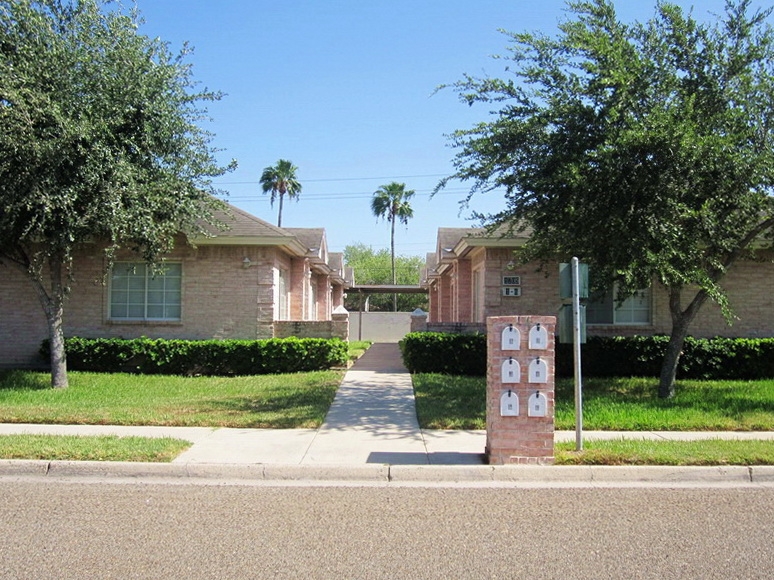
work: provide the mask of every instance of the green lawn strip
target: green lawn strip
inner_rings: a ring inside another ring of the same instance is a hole
[[[484,378],[436,374],[413,374],[412,378],[414,387],[417,414],[421,428],[432,429],[485,429],[485,408],[486,382]]]
[[[364,354],[372,344],[370,341],[350,341],[348,344],[349,360],[354,362]]]
[[[584,380],[584,399],[583,410],[584,428],[588,430],[774,430],[774,380],[758,381],[678,381],[676,397],[664,400],[657,398],[657,378],[593,378]],[[422,427],[432,429],[485,429],[485,404],[486,382],[483,377],[466,377],[435,374],[417,374],[413,376],[419,422]],[[559,430],[575,429],[573,383],[571,379],[559,379],[556,384],[555,427]]]
[[[77,436],[20,434],[18,435],[0,435],[0,459],[76,460],[93,461],[162,462],[169,462],[192,445],[189,441],[170,438],[124,437],[112,436]]]
[[[316,428],[322,423],[343,377],[343,370],[291,374],[232,377],[197,377],[69,372],[70,386],[66,389],[51,389],[49,374],[20,371],[0,372],[0,422],[15,423],[89,424],[237,427],[242,428]]]
[[[581,452],[575,451],[575,443],[561,443],[555,445],[555,464],[560,465],[663,465],[667,466],[764,465],[774,465],[774,440],[723,440],[715,439],[691,441],[679,441],[622,439],[615,440],[586,441]]]

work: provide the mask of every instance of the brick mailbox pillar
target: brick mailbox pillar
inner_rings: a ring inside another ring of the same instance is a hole
[[[488,352],[486,423],[487,427],[486,455],[490,464],[526,464],[543,465],[554,464],[554,382],[555,316],[504,316],[487,318]]]

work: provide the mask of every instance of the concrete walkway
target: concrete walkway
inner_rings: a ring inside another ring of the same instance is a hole
[[[323,424],[319,429],[290,429],[286,430],[189,427],[123,427],[119,426],[0,424],[0,434],[21,433],[171,437],[192,441],[192,446],[172,463],[187,465],[265,465],[306,466],[427,465],[458,466],[484,465],[485,431],[451,431],[421,430],[417,422],[411,377],[403,365],[397,344],[379,343],[373,345],[346,374]],[[774,439],[774,432],[590,432],[584,432],[584,440],[629,438],[694,440],[717,438],[740,439]],[[555,441],[575,441],[574,431],[560,431],[555,434]]]
[[[427,449],[417,419],[411,377],[403,365],[397,344],[376,343],[347,372],[323,424],[312,441],[301,463],[322,464],[349,463],[384,463],[429,464]]]

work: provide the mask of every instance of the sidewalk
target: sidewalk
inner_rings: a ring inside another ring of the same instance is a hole
[[[442,466],[459,478],[465,466],[489,473],[494,467],[485,465],[486,431],[455,431],[421,430],[417,422],[411,378],[402,363],[397,344],[375,344],[347,372],[323,424],[319,429],[291,429],[287,430],[190,427],[127,427],[117,426],[0,424],[0,435],[14,433],[172,437],[190,441],[194,444],[171,463],[180,467],[233,466],[263,466],[261,473],[265,476],[267,466],[297,467],[290,471],[295,479],[303,478],[305,473],[335,473],[337,468],[349,468],[351,473],[375,473],[382,478],[385,466]],[[689,440],[719,438],[748,439],[774,439],[774,432],[591,432],[584,432],[584,440],[627,438]],[[575,431],[557,431],[555,441],[575,441]],[[548,467],[548,472],[569,474],[573,469]],[[363,471],[368,466],[380,469]],[[588,468],[576,472],[591,473]]]

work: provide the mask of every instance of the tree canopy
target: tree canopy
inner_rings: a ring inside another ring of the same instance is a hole
[[[270,203],[272,207],[277,197],[279,201],[278,214],[278,227],[281,227],[282,219],[283,201],[286,195],[289,199],[298,199],[302,189],[302,185],[297,178],[297,174],[298,168],[289,160],[281,159],[273,166],[266,167],[263,171],[260,180],[263,194],[270,193]]]
[[[386,249],[375,250],[363,244],[354,244],[344,247],[344,261],[347,266],[354,269],[355,280],[357,284],[371,285],[392,284],[392,262],[390,252]],[[395,259],[395,283],[403,285],[419,285],[421,269],[426,265],[421,257],[397,255]],[[422,294],[402,294],[397,296],[397,312],[413,311],[417,308],[428,309],[427,296]],[[372,294],[369,299],[369,311],[387,311],[394,310],[393,297],[389,294]],[[349,310],[357,311],[360,307],[358,295],[350,294],[345,301],[345,307]]]
[[[569,15],[555,38],[537,33],[508,33],[510,44],[505,78],[475,78],[468,75],[454,85],[463,102],[496,104],[492,120],[453,134],[450,143],[458,149],[453,178],[472,181],[471,193],[504,190],[506,206],[500,214],[487,216],[490,223],[509,223],[518,228],[531,227],[534,233],[526,247],[525,258],[549,261],[574,255],[589,263],[602,284],[617,282],[621,297],[654,283],[662,285],[668,294],[673,331],[661,376],[659,395],[671,396],[680,351],[691,322],[708,298],[718,303],[730,321],[731,308],[721,282],[726,272],[772,230],[774,219],[771,189],[774,178],[774,42],[768,20],[772,10],[753,11],[749,0],[728,0],[724,15],[705,23],[673,4],[658,1],[653,17],[644,23],[621,23],[610,0],[569,2]]]
[[[215,199],[211,179],[230,169],[217,164],[210,134],[198,125],[208,117],[201,103],[218,100],[221,94],[196,88],[187,58],[190,51],[186,46],[175,56],[164,42],[138,34],[139,16],[134,12],[126,13],[99,0],[0,0],[0,260],[27,273],[39,297],[48,321],[51,341],[52,384],[67,386],[62,327],[64,300],[73,272],[73,252],[86,241],[103,243],[109,260],[117,247],[131,248],[152,263],[172,248],[177,233],[204,234],[203,224],[216,224],[213,211],[223,205]]]
[[[386,219],[391,224],[390,247],[392,270],[392,283],[396,284],[395,257],[395,226],[398,221],[406,225],[413,216],[413,210],[410,204],[410,200],[415,194],[415,190],[407,190],[404,183],[392,182],[381,186],[373,195],[371,202],[372,213],[378,218]],[[397,294],[393,296],[394,310],[398,310]]]

